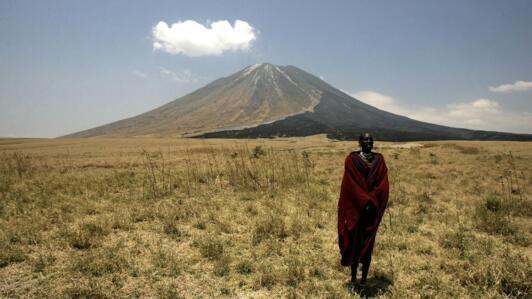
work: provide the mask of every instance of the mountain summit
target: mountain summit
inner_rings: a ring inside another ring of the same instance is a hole
[[[313,110],[318,103],[321,96],[321,91],[293,72],[296,68],[280,66],[265,63],[251,65],[232,75],[218,79],[205,86],[183,97],[150,111],[137,116],[92,129],[69,135],[69,137],[79,137],[137,135],[190,135],[214,130],[235,129],[249,127],[272,122],[290,116]]]
[[[476,139],[532,140],[532,135],[516,134],[460,129],[421,122],[380,110],[355,99],[318,78],[294,66],[281,66],[266,63],[251,65],[232,75],[215,80],[204,87],[155,109],[134,117],[66,136],[64,137],[127,136],[186,136],[232,138],[246,138],[288,136],[303,136],[326,133],[330,138],[343,139],[356,139],[361,131],[371,131],[382,140]]]

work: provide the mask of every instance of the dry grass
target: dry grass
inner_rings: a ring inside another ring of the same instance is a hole
[[[355,143],[330,141],[319,137],[263,140],[123,139],[43,140],[0,140],[0,297],[319,297],[332,298],[357,297],[348,292],[349,269],[339,267],[336,227],[336,207],[345,154],[357,147]],[[511,142],[454,142],[429,142],[425,146],[378,143],[376,150],[383,153],[387,160],[391,185],[390,203],[378,235],[370,277],[368,295],[385,298],[438,297],[465,298],[524,298],[532,296],[531,233],[532,144]]]

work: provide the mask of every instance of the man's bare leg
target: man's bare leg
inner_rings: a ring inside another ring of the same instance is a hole
[[[354,293],[358,292],[357,275],[358,266],[358,262],[354,262],[351,266],[351,281],[350,286],[349,288],[352,293]]]
[[[358,267],[358,262],[354,262],[351,266],[351,282],[354,286],[356,284],[356,280]]]
[[[371,257],[362,262],[362,277],[360,283],[360,287],[361,289],[364,288],[366,283],[370,265],[371,263]]]

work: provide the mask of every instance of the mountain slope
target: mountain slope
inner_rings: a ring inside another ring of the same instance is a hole
[[[219,79],[194,92],[146,113],[96,128],[66,136],[68,137],[118,136],[127,135],[145,135],[190,134],[214,130],[247,127],[274,121],[292,115],[312,110],[317,103],[320,96],[320,91],[304,82],[285,74],[282,67],[269,64],[252,65],[230,76]]]
[[[314,86],[322,93],[318,103],[313,112],[307,112],[289,117],[275,122],[241,130],[223,130],[216,132],[210,132],[199,136],[209,138],[249,138],[283,136],[305,136],[326,133],[330,138],[341,139],[357,139],[360,132],[367,131],[372,132],[382,140],[406,141],[411,140],[443,140],[447,139],[478,140],[532,140],[532,134],[516,134],[455,128],[427,123],[410,119],[406,117],[383,111],[359,101],[312,75],[292,66],[286,66],[285,71],[290,77],[303,78],[307,84]]]
[[[515,134],[454,128],[417,121],[381,110],[359,101],[312,75],[293,66],[277,66],[268,64],[250,66],[228,77],[221,78],[192,93],[144,114],[92,129],[66,136],[69,137],[124,136],[163,135],[226,138],[246,138],[288,136],[304,136],[324,133],[334,139],[356,139],[361,131],[371,131],[382,140],[397,140],[473,139],[480,140],[532,140],[532,134]]]

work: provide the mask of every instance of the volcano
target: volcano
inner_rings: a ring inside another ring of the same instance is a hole
[[[532,135],[473,130],[449,127],[418,121],[381,110],[364,103],[337,89],[317,77],[294,66],[280,66],[266,63],[248,66],[235,74],[215,80],[204,87],[164,105],[140,115],[69,135],[64,137],[174,136],[185,137],[218,138],[262,138],[304,136],[319,134],[326,134],[329,138],[349,140],[357,139],[360,132],[370,131],[381,140],[401,141],[418,140],[446,140],[450,139],[471,140],[532,140]]]

